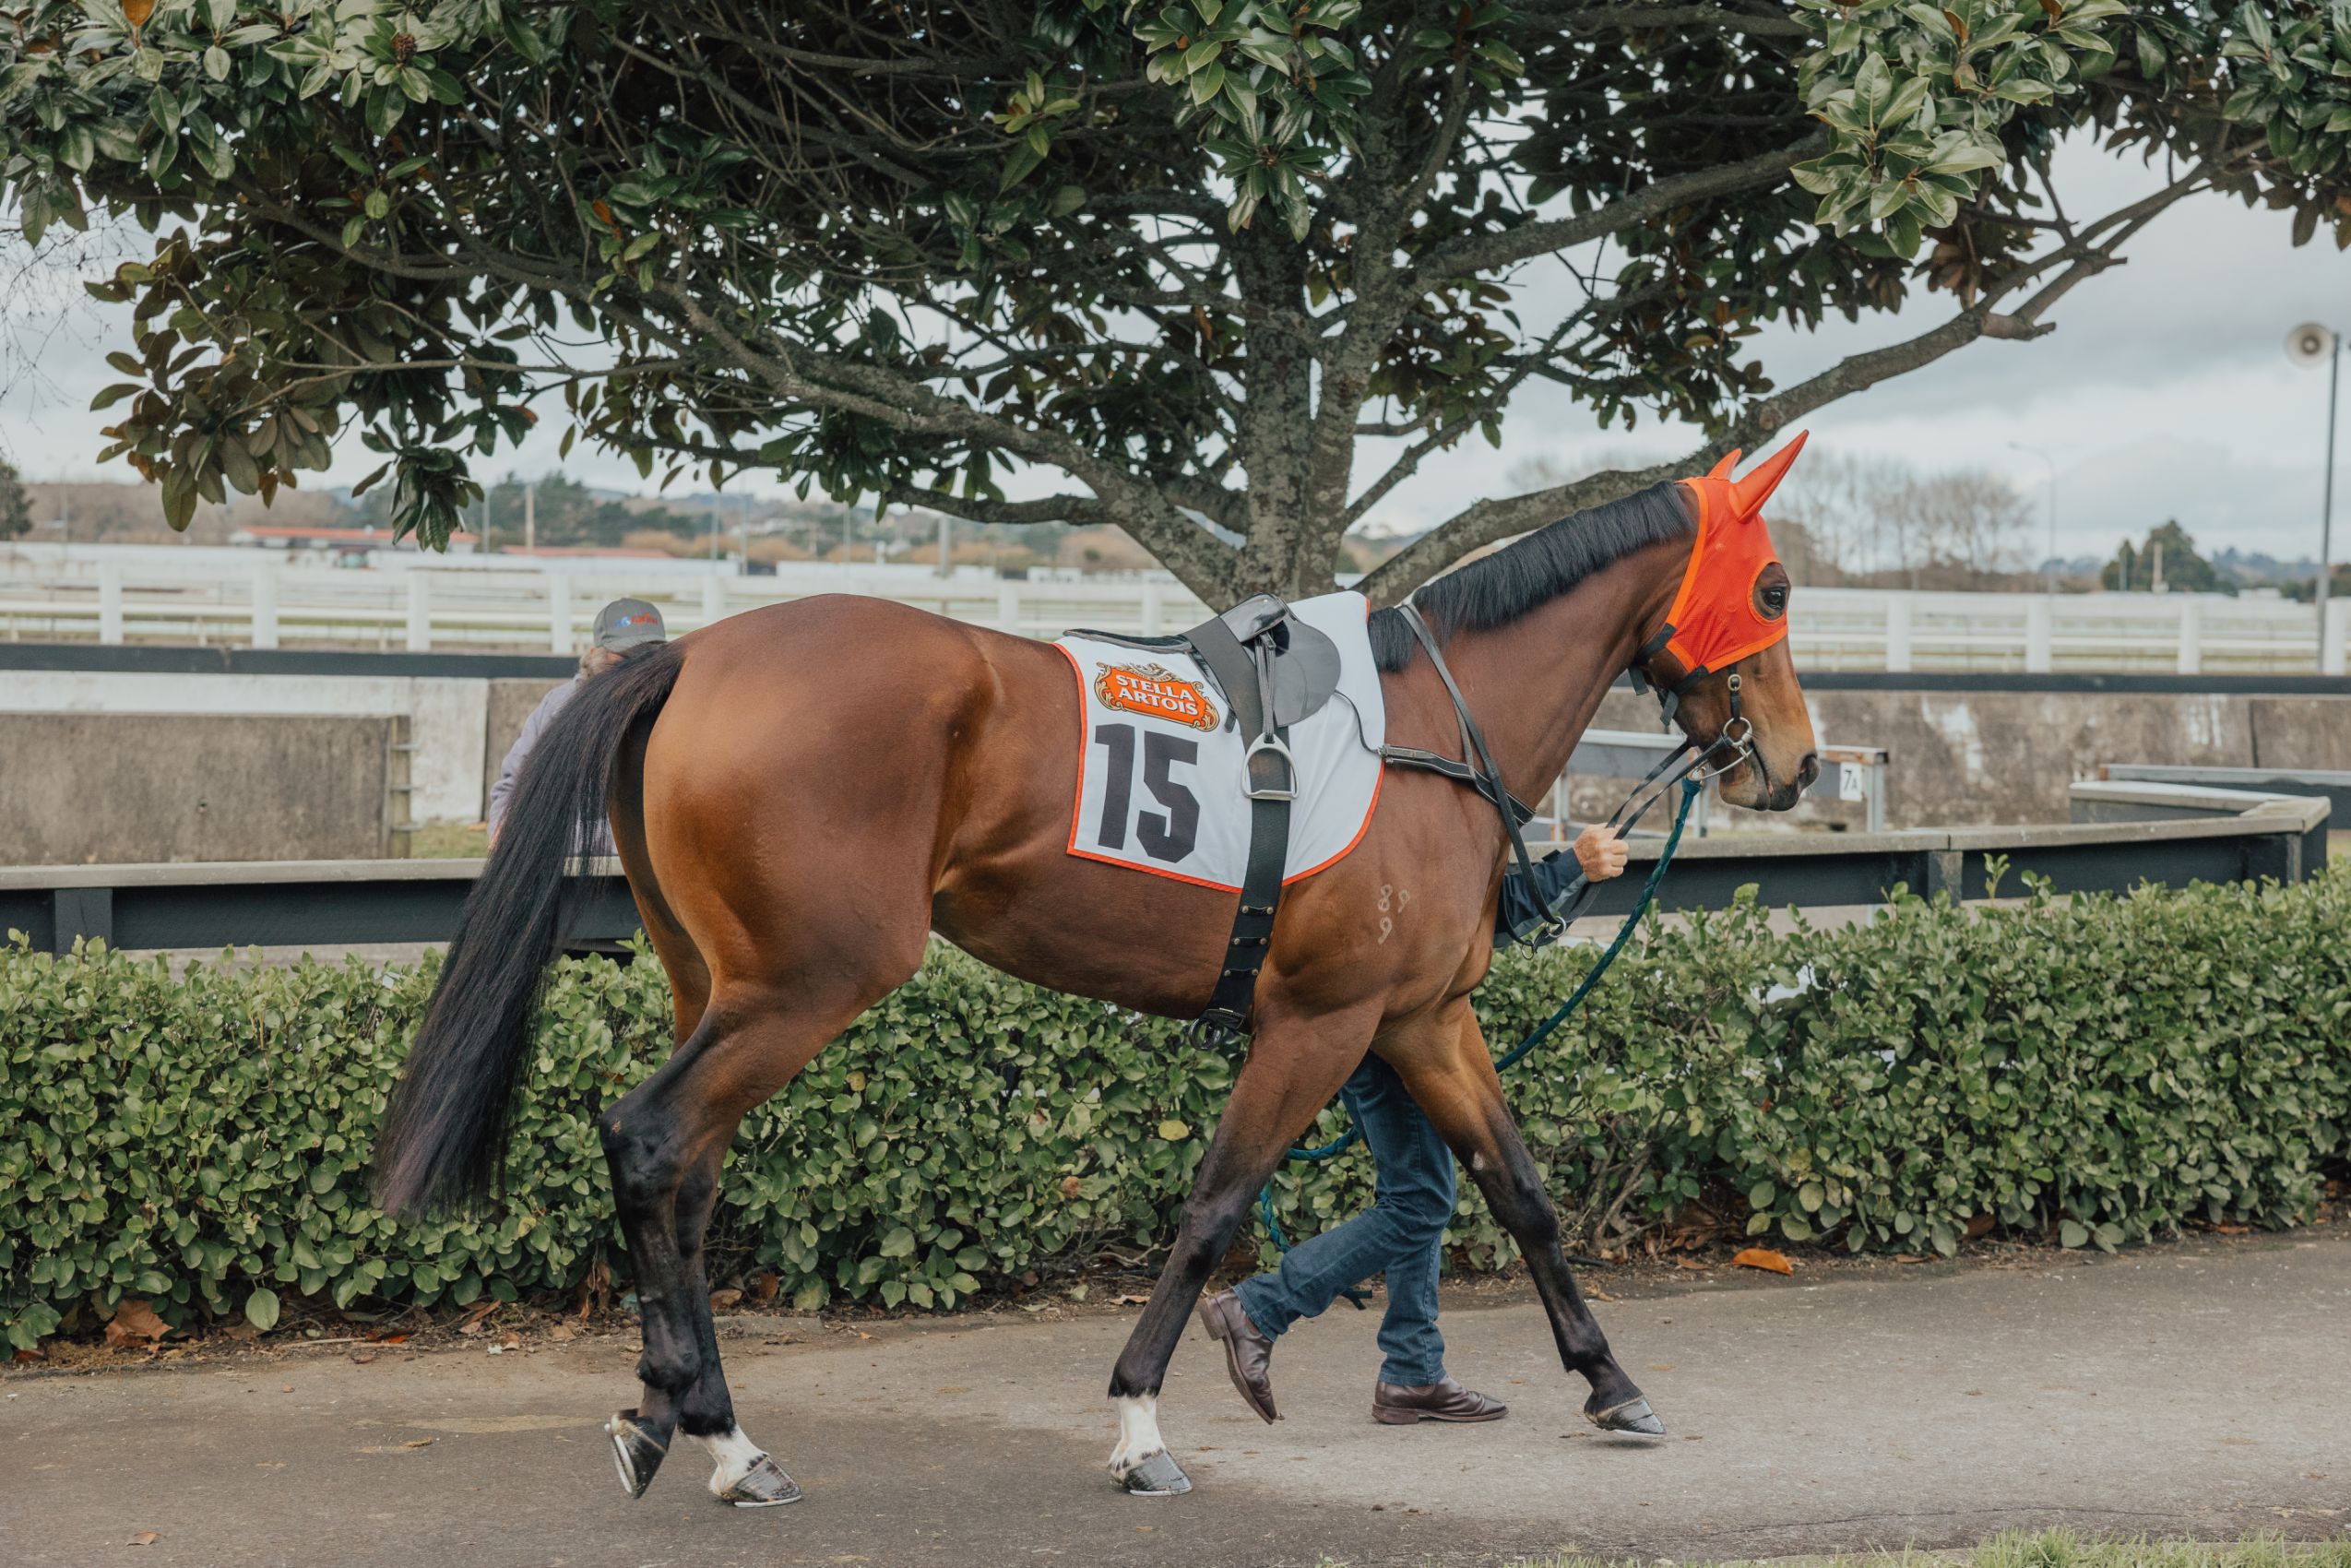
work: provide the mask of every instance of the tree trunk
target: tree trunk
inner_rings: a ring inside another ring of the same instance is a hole
[[[1311,448],[1314,420],[1312,324],[1305,307],[1305,253],[1271,221],[1235,236],[1236,267],[1251,325],[1246,401],[1238,435],[1240,465],[1245,475],[1245,538],[1237,553],[1231,588],[1238,598],[1264,591],[1299,599],[1332,590],[1336,550],[1336,518],[1319,518],[1312,503]]]

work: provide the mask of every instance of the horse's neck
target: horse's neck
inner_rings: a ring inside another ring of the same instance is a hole
[[[1458,634],[1445,647],[1445,658],[1461,684],[1509,789],[1522,800],[1534,801],[1560,775],[1616,679],[1627,668],[1651,627],[1661,623],[1692,547],[1687,540],[1644,549],[1590,575],[1573,588],[1501,627]]]

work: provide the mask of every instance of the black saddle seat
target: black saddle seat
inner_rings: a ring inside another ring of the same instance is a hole
[[[1209,625],[1220,624],[1238,643],[1266,648],[1271,656],[1272,726],[1285,729],[1318,712],[1335,695],[1341,672],[1340,654],[1332,637],[1289,614],[1289,606],[1276,596],[1260,593],[1189,633],[1170,636],[1145,636],[1075,628],[1069,635],[1148,651],[1191,655],[1197,652],[1196,634]],[[1201,662],[1221,689],[1227,683],[1207,659]],[[1238,710],[1228,690],[1228,728],[1236,721]]]

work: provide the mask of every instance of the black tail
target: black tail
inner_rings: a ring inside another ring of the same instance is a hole
[[[588,680],[551,722],[524,765],[496,845],[463,909],[424,1019],[392,1098],[375,1152],[377,1200],[386,1212],[407,1217],[478,1203],[493,1191],[503,1165],[515,1084],[528,1053],[529,1031],[543,972],[557,949],[564,881],[577,847],[603,818],[617,761],[631,729],[658,713],[675,685],[683,662],[681,645],[668,644],[623,659],[620,665]]]

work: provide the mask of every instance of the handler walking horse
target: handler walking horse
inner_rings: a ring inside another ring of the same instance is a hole
[[[1231,894],[1130,873],[1067,853],[1078,715],[1069,665],[1056,648],[877,600],[831,596],[740,614],[635,659],[587,685],[551,727],[523,772],[505,830],[464,911],[377,1150],[383,1206],[403,1215],[481,1200],[493,1188],[541,971],[556,947],[562,883],[583,826],[607,812],[645,929],[674,988],[677,1048],[664,1064],[604,1111],[600,1126],[643,1313],[642,1402],[611,1424],[623,1485],[640,1495],[677,1432],[699,1439],[718,1461],[711,1490],[742,1505],[793,1501],[798,1488],[737,1425],[713,1330],[702,1248],[725,1152],[744,1113],[778,1091],[856,1016],[917,971],[932,932],[1016,977],[1151,1014],[1195,1016],[1210,997],[1235,908]],[[1157,1429],[1157,1395],[1186,1317],[1258,1188],[1370,1049],[1395,1066],[1528,1260],[1565,1365],[1590,1384],[1585,1414],[1605,1429],[1658,1436],[1664,1429],[1611,1351],[1566,1266],[1552,1206],[1510,1114],[1468,996],[1488,969],[1503,842],[1493,803],[1436,773],[1394,770],[1358,848],[1286,893],[1255,995],[1253,1044],[1197,1175],[1166,1266],[1110,1381],[1122,1428],[1110,1467],[1130,1491],[1186,1490]],[[1787,576],[1774,559],[1758,509],[1794,456],[1792,445],[1742,481],[1731,465],[1566,518],[1422,588],[1415,600],[1512,793],[1531,797],[1550,786],[1616,677],[1633,669],[1672,695],[1686,735],[1732,760],[1716,770],[1727,801],[1785,811],[1818,773],[1813,737],[1785,640]],[[1391,740],[1450,753],[1461,724],[1441,667],[1395,610],[1371,618]]]

